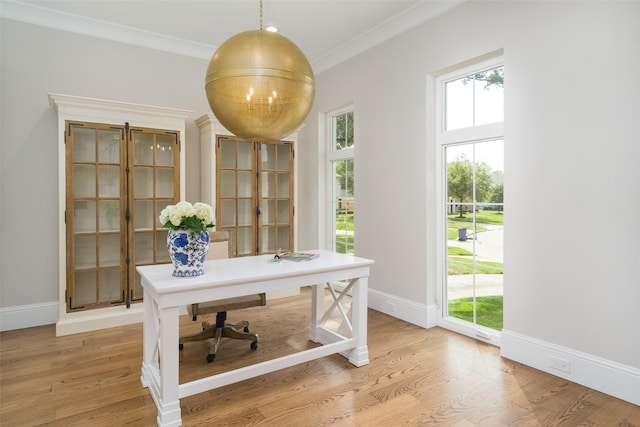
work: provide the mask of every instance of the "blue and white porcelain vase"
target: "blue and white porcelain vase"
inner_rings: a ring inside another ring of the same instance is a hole
[[[208,232],[194,232],[185,228],[176,230],[168,229],[167,242],[167,246],[169,254],[174,266],[173,277],[196,277],[204,274],[203,265],[207,255],[210,241]]]

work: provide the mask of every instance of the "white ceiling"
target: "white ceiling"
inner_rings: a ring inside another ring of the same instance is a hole
[[[259,28],[259,0],[1,0],[0,15],[6,18],[30,23],[208,59],[223,41],[239,32]],[[465,0],[263,0],[263,28],[272,25],[278,27],[280,33],[298,45],[310,61],[316,73],[324,70],[413,27],[427,21],[459,4]]]

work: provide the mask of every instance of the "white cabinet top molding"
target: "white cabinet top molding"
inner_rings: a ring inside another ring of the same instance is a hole
[[[145,105],[67,95],[49,93],[49,103],[58,113],[62,117],[67,120],[76,120],[120,124],[127,122],[134,126],[139,126],[155,128],[159,127],[179,130],[184,129],[186,119],[193,111]]]

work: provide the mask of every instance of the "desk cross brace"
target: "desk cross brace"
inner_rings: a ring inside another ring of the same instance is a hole
[[[335,308],[339,310],[343,319],[348,327],[350,332],[354,332],[352,326],[344,309],[340,303],[343,297],[349,293],[356,279],[351,279],[348,284],[340,294],[339,296],[336,296],[336,291],[331,283],[326,283],[334,301],[324,314],[319,323],[323,325]]]

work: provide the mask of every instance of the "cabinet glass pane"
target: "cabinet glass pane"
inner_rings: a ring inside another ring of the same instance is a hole
[[[289,161],[290,145],[278,145],[276,150],[277,154],[277,164],[276,168],[280,171],[289,171]]]
[[[275,227],[262,227],[262,243],[261,252],[266,253],[276,253],[276,242]]]
[[[135,166],[134,169],[134,193],[135,197],[142,198],[149,197],[153,197],[153,167],[147,167]]]
[[[120,200],[100,200],[98,204],[99,210],[99,231],[120,231]]]
[[[94,165],[87,165],[75,164],[73,170],[74,182],[73,193],[75,198],[90,197],[96,197],[96,169]]]
[[[73,160],[77,162],[96,162],[95,145],[95,131],[92,129],[88,129],[73,127]]]
[[[278,173],[277,176],[277,196],[280,197],[289,197],[289,173]]]
[[[165,230],[155,232],[156,240],[156,262],[159,263],[170,262],[170,258],[168,253],[167,244],[167,236],[168,232],[165,228]]]
[[[224,168],[236,168],[236,143],[228,140],[222,139],[220,142],[220,156],[221,166]]]
[[[239,199],[237,201],[238,213],[237,218],[239,226],[251,226],[253,223],[254,212],[253,208],[253,204],[251,199]]]
[[[96,201],[80,201],[76,200],[74,203],[74,232],[96,232]]]
[[[168,135],[156,134],[156,164],[159,165],[174,166],[174,153],[175,137],[172,135]]]
[[[276,163],[276,153],[274,144],[261,144],[261,165],[262,169],[271,169],[271,170],[275,169]]]
[[[99,288],[99,302],[101,303],[121,300],[120,268],[113,268],[100,270],[98,274]]]
[[[135,253],[134,253],[136,265],[145,264],[149,264],[154,262],[154,248],[153,244],[154,234],[149,232],[134,232],[134,239]]]
[[[238,160],[237,169],[252,169],[252,163],[253,144],[246,142],[238,142]]]
[[[271,199],[263,199],[262,202],[261,214],[262,216],[262,224],[273,224],[276,219],[276,207],[275,200]]]
[[[96,235],[76,235],[74,238],[74,266],[76,269],[96,267]]]
[[[228,227],[236,225],[236,202],[233,198],[232,200],[227,199],[221,201],[220,212],[220,224],[216,224],[221,227]]]
[[[134,222],[134,230],[153,229],[154,221],[158,221],[155,217],[154,204],[152,200],[136,200],[134,203],[134,212],[133,216]]]
[[[99,197],[119,197],[120,191],[120,170],[119,166],[105,165],[98,165],[98,191]]]
[[[120,254],[121,250],[120,243],[120,233],[110,233],[108,234],[101,234],[99,237],[98,256],[99,266],[103,267],[108,266],[116,266],[120,265]]]
[[[276,177],[275,173],[269,172],[262,172],[262,197],[276,197],[276,185],[275,181]]]
[[[114,131],[98,130],[98,161],[101,163],[120,163],[120,142],[121,140],[119,131]]]
[[[221,177],[219,185],[220,185],[220,191],[221,197],[236,197],[236,188],[235,171],[221,171]]]
[[[254,253],[255,249],[253,247],[252,228],[237,228],[237,241],[236,245],[237,249],[237,255],[250,255]]]
[[[172,198],[174,195],[174,182],[173,178],[174,174],[174,169],[170,168],[156,168],[156,197],[163,198]]]
[[[238,171],[237,174],[238,186],[237,197],[252,197],[252,179],[253,173],[250,171]]]
[[[289,245],[290,237],[289,233],[290,233],[290,226],[277,226],[277,242],[276,247],[278,248],[278,252],[286,252],[292,250]]]
[[[276,203],[277,203],[277,213],[276,222],[280,225],[285,224],[289,224],[289,213],[290,201],[287,199],[278,199]]]
[[[153,165],[153,134],[134,133],[134,164],[144,164]]]
[[[88,271],[86,272],[75,272],[74,275],[73,301],[72,302],[74,306],[77,306],[85,304],[91,304],[95,303],[97,299],[96,290],[96,271]]]

